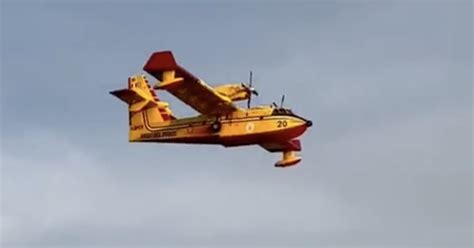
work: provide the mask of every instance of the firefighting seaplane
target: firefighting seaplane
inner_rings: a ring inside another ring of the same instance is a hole
[[[151,88],[145,75],[135,75],[128,78],[128,88],[109,92],[128,104],[129,118],[129,142],[151,142],[201,144],[218,144],[227,147],[250,145],[258,145],[270,152],[282,152],[282,159],[275,164],[276,167],[288,167],[298,163],[302,160],[297,154],[301,149],[301,144],[298,138],[312,125],[311,121],[295,114],[288,108],[283,108],[284,94],[279,107],[275,102],[271,105],[251,107],[252,95],[258,95],[257,91],[252,87],[252,74],[250,73],[249,83],[233,83],[212,87],[177,64],[171,51],[160,51],[152,54],[143,69],[158,80]],[[201,114],[197,116],[186,118],[178,118],[174,116],[167,102],[160,101],[154,90],[166,90]],[[247,108],[240,107],[233,102],[247,100]]]

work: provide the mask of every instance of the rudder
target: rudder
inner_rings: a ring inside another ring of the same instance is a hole
[[[168,106],[168,103],[159,101],[157,96],[148,83],[145,75],[136,75],[128,78],[128,88],[109,92],[129,105],[129,141],[139,141],[142,134],[150,132],[150,125],[175,119],[171,111]]]

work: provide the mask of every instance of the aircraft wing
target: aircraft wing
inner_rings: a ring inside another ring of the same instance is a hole
[[[292,140],[276,142],[269,142],[260,144],[260,146],[270,152],[282,152],[284,157],[280,160],[275,164],[275,167],[287,167],[295,165],[301,161],[301,157],[300,157],[295,153],[301,150],[301,145],[300,140],[296,139]]]
[[[270,152],[274,152],[291,151],[301,151],[301,145],[300,140],[296,139],[295,140],[291,140],[278,142],[268,142],[259,144],[261,147]]]
[[[202,114],[211,115],[224,115],[239,108],[235,105],[234,105],[231,99],[220,94],[215,90],[200,79],[193,75],[177,64],[171,51],[154,52],[144,66],[144,70],[155,77],[160,81],[152,88],[166,90],[197,111]]]

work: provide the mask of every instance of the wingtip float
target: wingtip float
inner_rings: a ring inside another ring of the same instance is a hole
[[[295,165],[302,160],[297,154],[301,149],[301,144],[298,138],[312,125],[311,121],[297,115],[288,108],[283,108],[284,95],[280,105],[250,106],[251,97],[258,94],[252,86],[251,77],[249,84],[241,83],[231,83],[215,87],[211,87],[202,80],[187,71],[176,62],[171,51],[154,52],[144,66],[144,70],[159,81],[151,87],[145,75],[135,75],[128,78],[128,88],[109,92],[128,104],[129,118],[129,142],[136,142],[179,143],[196,144],[218,144],[227,147],[250,145],[258,145],[270,152],[282,152],[282,159],[276,163],[274,167],[287,167]],[[178,118],[173,115],[168,103],[160,100],[154,90],[166,90],[201,114],[196,117]],[[248,100],[247,108],[238,107],[234,102]]]

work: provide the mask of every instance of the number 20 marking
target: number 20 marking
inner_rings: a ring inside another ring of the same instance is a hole
[[[277,127],[280,128],[288,126],[287,125],[287,121],[285,120],[278,120],[277,123]]]

